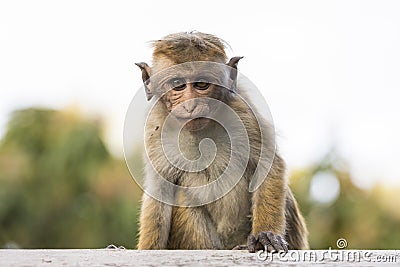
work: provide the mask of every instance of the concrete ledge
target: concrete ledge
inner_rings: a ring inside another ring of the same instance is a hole
[[[287,255],[279,254],[274,254],[273,258],[268,254],[261,253],[255,254],[251,254],[246,251],[212,250],[171,250],[145,251],[118,249],[101,249],[57,250],[53,249],[47,250],[11,250],[0,250],[0,266],[44,266],[48,267],[53,266],[202,266],[206,265],[219,266],[252,266],[256,265],[281,266],[291,265],[304,266],[322,264],[325,266],[359,266],[396,265],[400,265],[400,251],[396,250],[321,250],[289,251]]]

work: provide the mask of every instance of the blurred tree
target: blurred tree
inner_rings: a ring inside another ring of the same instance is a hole
[[[348,248],[359,249],[398,249],[400,245],[400,211],[398,207],[400,193],[400,189],[392,189],[392,194],[388,197],[388,190],[377,184],[372,190],[363,190],[354,185],[346,165],[333,151],[327,155],[321,162],[309,168],[292,172],[291,186],[302,210],[306,218],[310,234],[310,247],[318,249],[336,248],[336,241],[340,238],[345,238],[348,243]],[[330,172],[336,176],[340,185],[340,192],[337,198],[329,203],[321,203],[311,197],[310,192],[310,184],[319,172]]]
[[[114,242],[131,248],[135,245],[136,213],[137,200],[140,192],[131,179],[123,161],[112,158],[101,139],[101,129],[99,121],[84,119],[76,112],[66,111],[62,112],[44,109],[27,109],[14,112],[8,125],[8,130],[0,145],[0,246],[15,245],[26,248],[36,248],[51,247],[55,248],[102,247]]]

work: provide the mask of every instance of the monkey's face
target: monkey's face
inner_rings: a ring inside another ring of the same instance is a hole
[[[162,98],[162,100],[169,112],[178,119],[187,121],[184,127],[190,131],[196,131],[204,129],[211,121],[206,117],[211,117],[216,107],[211,105],[209,99],[221,99],[224,93],[224,89],[216,85],[212,78],[205,75],[191,78],[176,76],[169,79],[166,84],[167,91]]]
[[[184,124],[184,128],[190,131],[198,131],[206,128],[212,120],[213,116],[220,105],[215,100],[224,102],[235,93],[236,87],[237,63],[241,57],[232,58],[227,64],[209,61],[196,61],[177,64],[166,58],[160,61],[155,61],[152,69],[146,63],[136,63],[142,70],[142,75],[148,100],[155,96],[157,101],[161,102],[172,116],[181,121],[180,125]],[[151,72],[155,74],[150,77]]]

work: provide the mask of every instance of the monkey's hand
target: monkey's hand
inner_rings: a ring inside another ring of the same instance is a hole
[[[233,250],[247,250],[251,253],[254,253],[259,250],[262,250],[270,252],[276,252],[284,250],[282,251],[288,252],[288,243],[283,239],[281,235],[272,233],[273,232],[260,232],[257,237],[255,235],[251,234],[250,234],[248,238],[247,245],[240,245],[233,248]]]

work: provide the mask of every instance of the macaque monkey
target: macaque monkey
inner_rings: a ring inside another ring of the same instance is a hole
[[[275,150],[275,144],[270,144],[274,152],[269,168],[259,186],[253,191],[248,191],[251,178],[256,171],[260,156],[262,143],[261,130],[271,134],[270,122],[263,119],[257,120],[250,100],[246,95],[246,88],[237,81],[237,68],[240,57],[227,58],[225,51],[226,43],[214,35],[197,32],[172,34],[153,42],[153,56],[152,67],[144,63],[135,63],[141,69],[147,100],[156,100],[148,116],[145,129],[145,143],[148,160],[147,161],[144,188],[150,195],[162,192],[162,197],[156,199],[144,193],[141,208],[138,248],[142,250],[157,249],[244,249],[253,252],[260,250],[276,251],[292,249],[308,249],[308,233],[301,213],[289,187],[285,172],[285,163]],[[178,122],[182,120],[186,120],[179,134],[179,149],[174,153],[183,154],[189,161],[208,154],[209,149],[201,151],[201,141],[206,138],[214,140],[216,155],[206,168],[192,171],[175,166],[163,151],[162,134],[169,116]],[[220,114],[213,103],[205,99],[216,100],[228,106],[238,117],[244,125],[249,145],[248,159],[241,155],[240,147],[236,147],[225,129],[218,122],[211,120],[209,114]],[[231,174],[241,174],[238,181],[230,185],[226,194],[211,201],[200,202],[202,197],[214,196],[212,190],[196,195],[182,189],[188,187],[200,187],[217,180],[222,174],[229,164],[229,158],[235,154],[237,165],[244,166],[242,173],[237,167]],[[212,70],[215,80],[202,77],[190,78],[191,67],[182,68],[182,71],[168,71],[169,68],[192,62],[207,62],[226,67],[231,72]],[[178,187],[171,189],[167,182]]]

